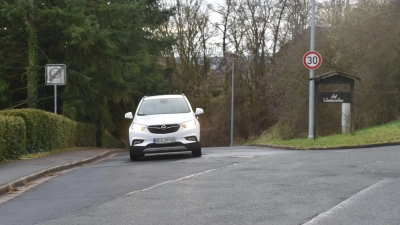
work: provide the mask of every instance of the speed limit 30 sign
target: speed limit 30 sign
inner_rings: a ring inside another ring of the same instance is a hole
[[[316,51],[308,51],[303,57],[303,63],[306,68],[311,70],[315,70],[315,69],[319,68],[322,63],[322,58],[320,54]]]

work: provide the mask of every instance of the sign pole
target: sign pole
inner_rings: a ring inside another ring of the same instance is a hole
[[[315,82],[314,80],[310,80],[309,91],[309,131],[308,138],[313,140],[314,136],[314,101],[315,95],[314,97]],[[315,47],[315,0],[311,0],[312,2],[312,11],[311,26],[310,51],[314,51]],[[309,75],[310,79],[315,77],[314,76],[314,70],[310,69]]]
[[[234,111],[233,113],[234,109],[234,58],[232,58],[232,95],[231,99],[232,97],[231,104],[231,140],[230,145],[232,148],[233,144],[233,135],[234,119]]]
[[[57,114],[57,85],[54,85],[54,113]]]
[[[45,71],[45,84],[48,85],[54,85],[54,113],[57,114],[57,85],[65,85],[66,83],[66,75],[67,77],[66,70],[66,65],[64,64],[46,64]]]

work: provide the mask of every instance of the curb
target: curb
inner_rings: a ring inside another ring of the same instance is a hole
[[[351,146],[340,146],[336,147],[318,148],[313,148],[315,147],[309,148],[297,148],[290,146],[283,146],[264,144],[260,144],[248,145],[246,146],[251,146],[264,147],[277,149],[288,150],[332,150],[349,149],[353,149],[372,148],[379,147],[396,146],[400,145],[400,142],[392,142],[392,143],[372,144],[367,145]]]
[[[4,185],[0,186],[0,196],[6,194],[9,190],[10,186],[15,188],[18,187],[22,186],[25,182],[30,182],[39,178],[46,176],[47,173],[53,173],[69,169],[78,166],[85,164],[91,163],[95,161],[106,157],[112,154],[122,152],[127,150],[125,149],[119,149],[115,150],[111,150],[97,155],[90,158],[85,159],[78,161],[48,168],[40,171],[12,181]]]

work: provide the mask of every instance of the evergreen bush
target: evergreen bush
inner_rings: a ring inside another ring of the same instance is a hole
[[[107,148],[126,148],[126,143],[113,137],[108,131],[101,130],[97,125],[78,122],[69,119],[63,116],[36,109],[16,109],[12,110],[6,110],[0,111],[0,162],[10,159],[17,159],[24,153],[33,153],[73,147],[92,147],[96,146]],[[97,135],[100,130],[101,135]],[[96,140],[96,135],[100,139]]]
[[[26,142],[25,149],[27,153],[32,153],[37,152],[48,151],[56,149],[60,149],[77,146],[84,147],[96,146],[96,127],[95,125],[76,122],[62,116],[36,109],[16,109],[14,110],[8,110],[0,111],[0,115],[9,116],[13,116],[22,118],[25,124],[26,130]]]
[[[9,116],[0,116],[0,162],[9,159],[17,159],[25,152],[26,132],[25,124],[23,119],[19,117]]]
[[[127,145],[125,141],[122,141],[115,138],[108,132],[106,131],[105,130],[102,136],[101,147],[106,148],[127,148]]]

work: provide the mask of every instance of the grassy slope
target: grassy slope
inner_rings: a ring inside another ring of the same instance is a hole
[[[345,146],[355,146],[376,144],[389,143],[400,143],[400,120],[396,120],[386,124],[378,126],[367,128],[361,130],[357,130],[355,135],[353,136],[349,134],[340,134],[317,138],[316,140],[303,139],[283,140],[278,139],[273,137],[273,135],[269,132],[264,133],[256,139],[252,140],[243,144],[247,145],[264,144],[273,145],[294,147],[299,149],[320,148],[327,148]]]

